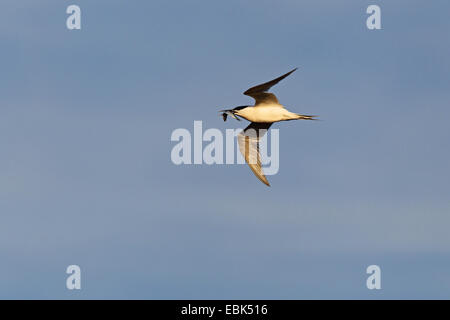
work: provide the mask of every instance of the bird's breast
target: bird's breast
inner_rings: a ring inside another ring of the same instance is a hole
[[[249,107],[239,111],[238,115],[252,122],[264,122],[262,123],[272,122],[283,121],[286,109],[279,105],[270,105],[268,106]]]

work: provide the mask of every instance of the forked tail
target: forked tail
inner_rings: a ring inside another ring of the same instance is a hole
[[[310,115],[305,115],[297,114],[298,118],[296,119],[309,120],[318,120],[317,117],[318,116]]]

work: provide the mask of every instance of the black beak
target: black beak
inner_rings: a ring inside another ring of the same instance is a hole
[[[239,121],[241,121],[237,116],[236,118],[235,112],[237,112],[233,109],[229,110],[220,110],[219,112],[223,113],[222,114],[223,120],[226,121],[228,115],[234,118]]]

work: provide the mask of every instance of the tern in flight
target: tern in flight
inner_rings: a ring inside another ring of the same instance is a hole
[[[270,185],[261,167],[261,159],[259,149],[259,141],[265,134],[270,127],[274,122],[294,120],[315,120],[315,116],[303,115],[288,111],[284,106],[280,104],[277,98],[273,93],[266,92],[272,87],[298,69],[297,68],[273,80],[253,87],[243,93],[251,97],[255,100],[254,106],[240,106],[227,110],[221,110],[223,120],[226,121],[228,115],[240,121],[239,116],[251,122],[246,128],[237,135],[239,148],[245,160],[258,179],[268,186]]]

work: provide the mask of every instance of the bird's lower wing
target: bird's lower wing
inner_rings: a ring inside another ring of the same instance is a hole
[[[270,185],[262,169],[261,164],[261,160],[259,146],[260,139],[264,136],[267,131],[272,124],[273,123],[256,123],[252,122],[249,126],[239,133],[237,137],[238,141],[239,149],[245,160],[251,169],[258,179],[268,186]]]

